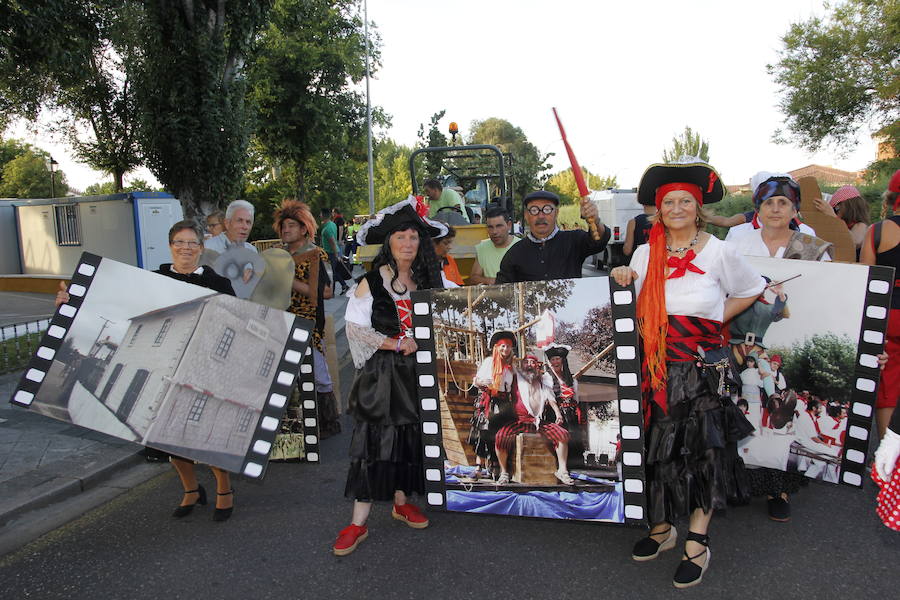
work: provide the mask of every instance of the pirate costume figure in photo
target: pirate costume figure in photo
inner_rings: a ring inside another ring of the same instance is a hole
[[[485,358],[479,367],[473,380],[474,385],[480,390],[475,399],[471,430],[467,441],[474,449],[476,465],[473,478],[477,480],[481,477],[482,463],[493,473],[492,465],[496,463],[496,454],[494,450],[495,435],[501,424],[513,420],[513,402],[511,395],[514,374],[513,363],[517,345],[515,334],[510,331],[500,331],[493,333],[489,345],[492,355]]]
[[[705,162],[690,160],[682,163],[651,165],[642,177],[638,193],[640,204],[655,204],[658,210],[648,244],[637,247],[629,266],[612,269],[611,276],[623,287],[633,283],[638,294],[637,311],[644,352],[644,394],[648,517],[651,527],[649,536],[639,541],[632,550],[635,561],[648,561],[676,545],[675,519],[689,515],[689,527],[683,557],[672,582],[678,588],[699,584],[710,562],[708,528],[713,510],[726,508],[727,502],[745,500],[748,494],[743,464],[737,454],[736,443],[753,429],[729,396],[728,354],[722,335],[722,323],[751,305],[766,286],[763,279],[732,246],[704,232],[703,206],[721,200],[725,191],[717,172]]]
[[[545,358],[548,362],[547,373],[550,377],[555,398],[563,420],[561,424],[568,432],[570,437],[569,444],[570,454],[580,454],[583,450],[583,442],[582,427],[585,421],[578,399],[578,383],[571,372],[568,360],[568,355],[571,350],[571,346],[553,343],[544,349]]]
[[[446,287],[431,239],[447,233],[444,224],[424,220],[425,207],[411,197],[385,209],[363,225],[357,236],[360,244],[382,244],[371,268],[350,291],[346,314],[346,333],[357,374],[349,396],[349,410],[354,420],[350,449],[350,465],[344,495],[354,500],[352,523],[341,531],[333,547],[335,555],[348,555],[368,536],[366,521],[374,501],[393,501],[393,517],[414,528],[426,528],[429,520],[413,505],[407,502],[409,494],[424,494],[420,415],[416,388],[415,355],[417,346],[412,334],[410,291]]]

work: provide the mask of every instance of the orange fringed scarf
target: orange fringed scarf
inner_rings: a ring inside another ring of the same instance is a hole
[[[637,314],[640,333],[644,342],[645,359],[650,380],[650,388],[655,391],[665,389],[667,372],[666,365],[666,340],[668,324],[668,318],[666,310],[665,289],[666,250],[665,231],[662,223],[659,219],[651,229],[649,236],[650,251],[647,272],[637,303]]]
[[[492,351],[492,380],[489,388],[492,393],[496,393],[501,390],[503,383],[504,371],[512,368],[510,364],[504,364],[503,360],[500,354],[499,348],[500,344],[496,343]]]

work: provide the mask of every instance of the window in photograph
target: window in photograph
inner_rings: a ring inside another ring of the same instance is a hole
[[[226,327],[219,341],[215,350],[215,355],[223,358],[227,357],[235,335],[235,331],[233,329]]]
[[[55,231],[58,246],[81,246],[81,241],[78,205],[74,204],[67,204],[54,206],[55,218]]]
[[[262,377],[268,377],[271,371],[272,366],[274,362],[275,353],[271,351],[266,351],[265,355],[261,363],[258,371],[258,375]]]
[[[154,346],[159,346],[163,341],[170,327],[171,323],[171,319],[165,319],[158,333],[154,342]]]
[[[116,416],[123,421],[127,421],[142,391],[144,385],[149,375],[149,371],[145,369],[138,369],[132,379],[116,412]]]
[[[205,407],[210,395],[202,392],[197,392],[188,413],[187,421],[199,422],[200,421]]]
[[[130,340],[129,341],[129,347],[133,346],[143,326],[143,324],[139,324],[135,329]]]
[[[268,306],[260,305],[259,307],[259,311],[258,316],[260,319],[265,320],[267,316],[269,311],[269,307]]]
[[[255,413],[250,409],[244,409],[241,414],[237,424],[237,432],[246,432],[249,428],[253,417]]]

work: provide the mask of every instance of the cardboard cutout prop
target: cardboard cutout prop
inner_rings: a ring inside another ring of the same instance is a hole
[[[472,287],[413,293],[413,323],[416,335],[418,388],[422,407],[427,499],[430,505],[455,511],[638,524],[644,523],[643,434],[640,406],[638,344],[632,289],[620,288],[608,277]],[[546,367],[564,344],[572,347],[558,373]],[[557,325],[550,331],[540,326],[550,311]],[[546,345],[547,355],[538,348],[538,341]]]
[[[217,273],[230,280],[238,298],[249,299],[266,271],[266,260],[256,252],[247,248],[235,246],[218,255],[211,266]]]
[[[822,213],[815,207],[813,199],[823,197],[815,177],[805,177],[798,180],[798,184],[801,189],[801,206],[800,210],[803,222],[813,228],[817,237],[830,243],[834,246],[832,260],[856,263],[856,248],[846,224],[840,218]]]
[[[251,301],[285,311],[290,307],[292,287],[294,272],[294,261],[291,256],[286,250],[279,248],[270,248],[263,251],[258,255],[265,261],[266,266],[262,276],[253,290],[249,297]]]
[[[262,477],[292,386],[300,370],[304,387],[312,386],[312,368],[300,369],[308,348],[313,324],[285,313],[84,252],[71,281],[69,302],[60,306],[11,401],[45,415],[254,478]],[[317,429],[314,395],[303,402],[308,458],[316,461]]]
[[[879,374],[877,355],[882,352],[887,315],[893,284],[893,268],[837,263],[746,257],[771,282],[759,300],[729,323],[725,336],[731,345],[738,404],[757,431],[739,443],[739,452],[747,466],[760,466],[801,473],[814,479],[860,487],[867,458],[868,439],[875,402],[875,390]]]

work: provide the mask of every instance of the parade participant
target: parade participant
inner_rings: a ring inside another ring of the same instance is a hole
[[[446,234],[433,240],[435,248],[435,252],[442,267],[442,270],[445,278],[459,286],[463,285],[463,280],[454,257],[449,254],[454,240],[456,236],[456,231],[453,227],[448,225]]]
[[[491,461],[496,459],[494,448],[495,435],[500,423],[513,420],[512,411],[513,404],[510,395],[513,383],[513,361],[516,345],[515,334],[509,331],[497,331],[491,337],[489,345],[491,355],[483,360],[476,373],[472,383],[480,389],[480,394],[476,397],[468,443],[472,445],[476,456],[476,467],[472,477],[477,480],[481,477],[482,464],[489,467]]]
[[[225,227],[224,221],[225,217],[225,212],[220,210],[216,210],[206,216],[206,229],[205,238],[207,240],[220,234],[224,231]]]
[[[881,489],[878,495],[876,511],[885,526],[900,532],[900,409],[895,408],[887,430],[882,438],[874,457],[874,466],[872,472],[873,479]]]
[[[437,218],[442,211],[451,210],[461,216],[457,217],[467,225],[470,221],[466,212],[462,196],[454,190],[448,187],[446,189],[439,180],[431,178],[425,181],[423,187],[424,194],[429,199],[429,217],[433,218]]]
[[[782,356],[774,353],[770,358],[770,363],[772,370],[772,375],[775,393],[781,393],[787,391],[787,386],[786,381],[781,369],[782,367]]]
[[[870,222],[868,205],[857,188],[851,185],[845,185],[836,190],[827,203],[820,198],[815,198],[814,203],[817,209],[827,215],[839,218],[846,225],[856,247],[857,260],[859,259],[860,251],[867,230]]]
[[[511,235],[510,230],[512,220],[508,213],[499,207],[490,207],[485,214],[485,223],[487,227],[489,238],[480,242],[475,246],[476,256],[469,279],[469,284],[494,284],[502,259],[510,248],[521,239]]]
[[[629,220],[626,230],[626,236],[623,245],[623,251],[624,255],[630,257],[637,246],[647,243],[649,239],[649,233],[652,226],[649,217],[656,213],[655,206],[643,206],[643,213]]]
[[[751,231],[758,230],[764,226],[757,211],[753,210],[728,217],[713,215],[708,215],[708,223],[716,226],[729,228],[725,241],[733,241]],[[755,193],[762,183],[773,178],[794,181],[789,173],[776,173],[761,171],[752,176],[750,182],[750,190]],[[814,236],[816,231],[801,221],[798,214],[789,222],[789,229]]]
[[[200,266],[199,262],[204,248],[204,233],[194,221],[183,220],[174,224],[170,229],[168,236],[173,263],[162,263],[155,273],[181,281],[207,288],[219,293],[235,296],[234,291],[229,280],[219,275],[209,266]],[[193,461],[152,448],[145,448],[143,453],[148,459],[158,461],[169,460],[178,475],[184,491],[182,501],[172,514],[176,519],[190,515],[196,505],[207,505],[206,491],[197,481]],[[216,467],[210,467],[216,480],[216,506],[212,519],[216,521],[224,521],[229,519],[233,511],[233,490],[228,472]],[[70,300],[64,284],[60,285],[55,301],[57,307]]]
[[[568,355],[571,350],[570,346],[558,344],[551,344],[544,350],[545,356],[549,363],[549,373],[555,398],[563,419],[561,424],[568,432],[570,437],[569,446],[570,453],[580,454],[583,450],[583,437],[581,433],[581,426],[584,422],[583,416],[578,400],[578,384],[571,372],[568,360]]]
[[[797,215],[801,204],[800,187],[789,177],[772,177],[761,183],[754,191],[753,201],[763,228],[753,229],[738,237],[727,239],[737,247],[740,253],[746,256],[767,256],[779,258],[814,260],[830,260],[831,244],[812,235],[790,229],[790,224]]]
[[[734,362],[737,367],[743,366],[745,357],[753,351],[757,356],[757,366],[763,367],[765,372],[770,374],[771,370],[767,360],[762,358],[767,348],[765,336],[771,324],[791,316],[787,306],[787,296],[781,284],[771,285],[771,280],[764,276],[767,287],[751,306],[731,320],[727,327]],[[766,383],[766,392],[767,396],[774,393],[774,381],[770,378]]]
[[[756,353],[750,353],[745,358],[745,367],[740,374],[740,378],[742,385],[740,397],[747,402],[748,408],[748,421],[759,431],[762,411],[762,405],[760,396],[762,388],[762,380],[758,363],[759,361]]]
[[[314,369],[320,432],[323,438],[340,432],[340,417],[338,404],[333,392],[333,384],[324,354],[325,350],[323,341],[325,322],[324,301],[332,297],[331,283],[325,265],[328,257],[324,251],[313,243],[318,226],[307,204],[293,199],[285,199],[275,211],[273,222],[273,228],[290,254],[295,265],[291,294],[290,312],[315,323],[312,339]]]
[[[350,413],[355,421],[350,447],[350,465],[344,495],[354,500],[351,524],[342,530],[333,546],[335,555],[349,555],[368,535],[366,521],[374,501],[393,500],[392,516],[414,528],[426,528],[429,520],[407,500],[411,493],[424,493],[419,405],[416,392],[416,343],[412,335],[410,291],[445,287],[431,239],[446,232],[443,224],[423,220],[424,208],[411,195],[408,199],[382,210],[377,217],[364,224],[357,237],[361,244],[381,244],[381,249],[373,261],[372,270],[365,274],[352,289],[346,311],[346,332],[357,373],[349,397]]]
[[[895,280],[887,329],[885,337],[885,350],[887,361],[882,370],[878,387],[876,405],[876,419],[879,437],[885,437],[888,422],[900,396],[900,276],[895,275]],[[864,264],[890,266],[895,268],[896,273],[900,273],[900,215],[895,214],[873,225],[868,230],[860,255],[860,262]],[[887,189],[882,196],[884,210],[896,213],[900,207],[900,170],[897,170],[890,179]]]
[[[713,510],[724,508],[729,500],[745,500],[744,469],[736,448],[737,439],[750,433],[753,429],[731,400],[722,383],[726,381],[727,351],[723,348],[722,323],[750,306],[764,289],[764,280],[733,247],[706,233],[703,206],[723,199],[723,183],[711,166],[700,162],[651,165],[642,177],[638,193],[639,203],[658,207],[648,245],[638,246],[629,265],[612,269],[611,276],[623,287],[635,282],[638,295],[637,312],[643,344],[645,371],[646,465],[649,535],[634,546],[633,559],[645,562],[676,545],[675,518],[691,515],[683,557],[672,582],[678,589],[699,583],[710,562],[708,528]]]
[[[552,391],[540,370],[540,362],[534,355],[527,355],[525,359],[523,369],[514,374],[512,393],[514,400],[515,421],[504,426],[497,432],[495,440],[495,449],[501,472],[497,481],[498,485],[508,484],[510,480],[508,469],[508,457],[515,444],[516,436],[521,433],[538,433],[543,436],[556,455],[558,467],[554,474],[559,481],[566,485],[573,485],[574,481],[568,473],[567,467],[569,434],[561,425],[563,418],[554,398]],[[541,423],[541,416],[548,403],[556,416],[556,423]]]
[[[500,269],[495,282],[499,283],[574,278],[582,277],[582,265],[587,257],[603,250],[610,238],[610,231],[597,220],[599,240],[595,240],[590,233],[581,230],[563,231],[556,227],[560,200],[556,194],[542,190],[529,193],[523,200],[523,208],[529,228],[527,236],[509,249],[501,262]],[[586,197],[581,200],[581,217],[586,220],[597,219],[597,209],[595,204]]]
[[[341,289],[339,293],[343,295],[349,288],[345,281],[351,277],[341,259],[340,246],[338,240],[338,230],[336,225],[331,219],[332,211],[324,208],[320,213],[322,222],[320,238],[321,238],[321,244],[328,257],[332,270],[333,281],[340,285]]]
[[[254,222],[255,207],[250,203],[244,200],[233,200],[226,208],[224,221],[224,231],[206,241],[205,248],[221,254],[231,247],[243,247],[257,253],[257,249],[247,241]]]

